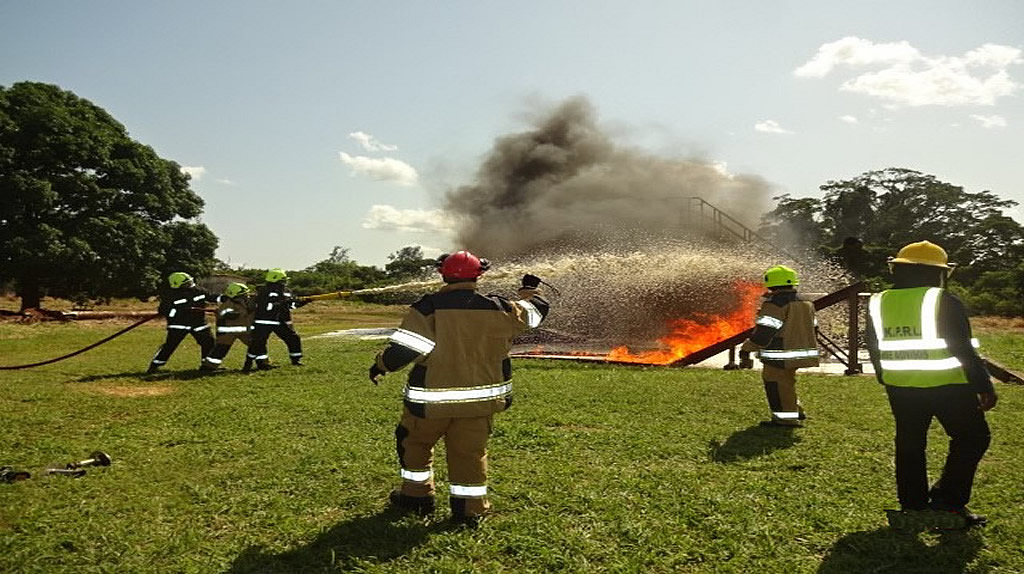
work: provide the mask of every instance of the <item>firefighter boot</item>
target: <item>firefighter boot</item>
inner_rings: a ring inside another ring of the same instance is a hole
[[[242,370],[243,373],[247,373],[251,372],[253,364],[253,360],[251,357],[247,357],[243,365]]]
[[[392,507],[406,513],[411,513],[421,516],[425,516],[433,513],[435,509],[435,502],[434,497],[430,496],[418,497],[410,496],[402,493],[398,490],[394,490],[389,495],[389,502]]]
[[[273,368],[277,368],[271,364],[268,360],[263,359],[256,361],[256,366],[257,370],[265,371],[275,369]]]
[[[291,362],[293,366],[303,366],[303,364],[301,360],[301,357],[291,357]]]

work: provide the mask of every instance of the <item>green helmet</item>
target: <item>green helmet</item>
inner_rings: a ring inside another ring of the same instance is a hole
[[[194,283],[193,277],[187,273],[181,272],[173,272],[168,277],[168,282],[171,288],[176,289],[191,283]]]
[[[797,274],[793,269],[783,265],[776,265],[766,270],[764,274],[764,287],[768,288],[790,286],[794,286],[799,285]]]
[[[245,284],[236,282],[232,282],[227,285],[224,292],[224,295],[229,298],[233,298],[242,295],[250,293],[250,288]]]
[[[269,283],[273,283],[285,281],[289,278],[286,273],[282,268],[275,268],[268,270],[265,276],[265,280]]]

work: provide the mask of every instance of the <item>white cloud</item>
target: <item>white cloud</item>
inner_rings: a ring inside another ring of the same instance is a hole
[[[992,128],[1003,128],[1007,126],[1007,122],[1004,117],[997,115],[981,115],[973,114],[969,117],[978,121],[983,128],[991,129]]]
[[[812,59],[793,72],[799,77],[811,77],[818,78],[826,76],[837,66],[843,64],[853,67],[877,64],[887,64],[891,65],[915,61],[921,57],[919,52],[905,41],[896,43],[878,44],[855,37],[846,37],[840,40],[822,45]]]
[[[394,145],[384,144],[379,141],[373,136],[360,131],[349,133],[349,138],[356,140],[366,151],[395,151],[399,148]]]
[[[756,123],[754,127],[756,131],[764,133],[785,134],[791,134],[794,132],[784,129],[776,120],[764,120]]]
[[[183,166],[179,169],[184,173],[188,174],[191,178],[192,181],[200,181],[203,177],[207,171],[205,167],[199,166]]]
[[[229,186],[233,186],[237,185],[235,181],[228,179],[224,178],[220,178],[215,181],[220,184]]]
[[[850,115],[844,115],[839,117],[839,120],[845,123],[850,124],[857,124],[859,119],[854,116]]]
[[[418,173],[412,166],[400,160],[389,158],[374,158],[363,156],[352,156],[344,152],[339,152],[340,160],[351,168],[353,175],[362,175],[377,181],[384,181],[393,182],[406,186],[411,186],[416,184],[418,180]]]
[[[454,226],[452,219],[446,212],[439,210],[398,209],[389,205],[373,205],[361,224],[364,229],[391,231],[422,232],[422,233],[435,232],[447,233],[453,230]]]
[[[812,58],[793,72],[797,77],[822,78],[841,66],[852,68],[873,68],[844,81],[840,86],[841,90],[868,95],[897,105],[922,106],[992,105],[1000,98],[1010,95],[1021,86],[1010,77],[1007,69],[1013,65],[1024,63],[1021,49],[1003,45],[985,44],[960,56],[946,56],[926,57],[906,41],[891,43],[876,43],[856,37],[847,37],[836,41],[822,45]]]

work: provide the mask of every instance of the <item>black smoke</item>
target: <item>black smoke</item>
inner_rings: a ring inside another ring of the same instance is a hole
[[[694,219],[692,197],[698,197],[753,228],[769,203],[772,189],[761,177],[746,175],[733,176],[706,160],[664,157],[616,144],[598,125],[595,110],[585,97],[575,97],[539,114],[530,129],[497,138],[472,183],[454,189],[446,194],[446,210],[457,218],[457,245],[495,258],[514,259],[545,254],[606,251],[611,246],[706,233],[709,227]]]

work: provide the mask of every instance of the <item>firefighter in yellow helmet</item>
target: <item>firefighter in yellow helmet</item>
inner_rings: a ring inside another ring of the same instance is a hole
[[[763,365],[762,376],[765,392],[771,412],[771,419],[760,424],[767,426],[799,427],[806,416],[797,397],[796,384],[796,373],[799,368],[816,366],[820,363],[815,328],[815,312],[813,303],[799,299],[796,288],[799,284],[797,273],[791,268],[777,264],[764,272],[763,284],[770,291],[757,314],[753,333],[742,345],[740,351],[740,368],[753,368],[753,363],[749,353],[756,351]]]
[[[196,286],[192,276],[184,272],[173,272],[168,277],[168,286],[171,288],[161,295],[158,313],[166,317],[166,339],[151,360],[147,373],[155,372],[166,363],[184,338],[190,334],[201,347],[201,358],[205,358],[214,347],[214,341],[205,318],[204,309],[208,301],[215,302],[217,297]],[[200,369],[206,363],[201,360]]]
[[[272,268],[265,273],[265,284],[258,287],[255,299],[255,314],[246,364],[242,371],[249,372],[249,365],[254,362],[259,370],[267,370],[272,368],[269,360],[268,341],[271,334],[275,334],[285,342],[292,365],[301,366],[303,354],[301,339],[293,327],[291,310],[304,306],[308,301],[296,299],[287,287],[288,275],[282,268]]]
[[[222,367],[223,361],[235,341],[239,340],[248,347],[255,308],[255,301],[251,294],[251,290],[246,284],[235,282],[227,284],[220,304],[216,312],[216,336],[214,348],[207,357],[201,370],[208,371],[216,370]],[[247,356],[243,370],[251,368],[252,359]]]
[[[508,354],[514,336],[539,325],[548,312],[549,303],[538,294],[540,279],[532,275],[524,276],[515,302],[498,296],[477,294],[477,279],[489,267],[488,261],[464,250],[439,258],[439,270],[446,284],[438,292],[426,295],[412,306],[368,372],[374,384],[381,375],[412,365],[404,392],[404,410],[395,432],[402,485],[390,495],[390,503],[401,510],[425,514],[434,511],[433,448],[443,437],[446,447],[451,512],[453,522],[476,526],[488,510],[486,450],[494,413],[503,411],[512,404],[511,363]]]
[[[889,511],[890,524],[896,528],[965,527],[985,524],[985,519],[967,509],[978,464],[989,446],[991,435],[984,413],[995,406],[997,397],[984,362],[976,351],[967,314],[962,302],[943,287],[952,268],[944,248],[927,240],[906,245],[889,262],[894,284],[893,288],[873,295],[869,302],[869,320],[866,333],[867,347],[878,381],[885,386],[895,423],[895,471],[900,511]],[[949,449],[940,478],[929,487],[926,451],[928,431],[933,418],[937,418],[949,438]]]

